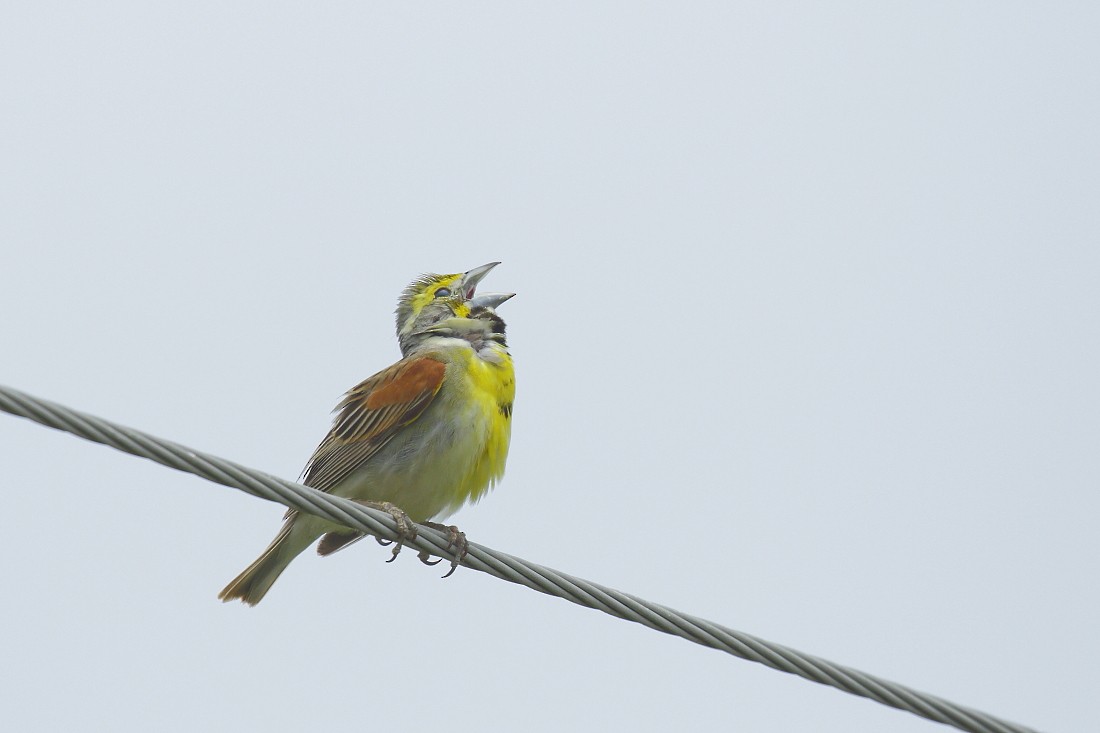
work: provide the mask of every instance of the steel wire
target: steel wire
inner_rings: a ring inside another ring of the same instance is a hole
[[[829,686],[972,733],[1037,733],[1031,729],[856,670],[743,633],[471,542],[461,565],[644,626]],[[0,409],[5,411],[157,463],[294,508],[391,541],[398,541],[396,521],[390,514],[286,480],[135,430],[0,385]],[[418,524],[416,538],[403,540],[405,545],[451,560],[447,533]]]

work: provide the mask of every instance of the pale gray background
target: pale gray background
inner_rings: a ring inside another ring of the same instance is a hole
[[[390,315],[401,288],[422,270],[457,271],[500,258],[486,288],[520,293],[505,306],[519,383],[508,477],[489,499],[455,518],[474,540],[1049,731],[1098,730],[1099,372],[1100,13],[1094,3],[917,3],[186,3],[8,3],[0,15],[1,382],[284,476],[296,478],[343,390],[397,358]],[[218,603],[215,593],[261,550],[279,526],[280,507],[4,415],[0,422],[4,522],[0,538],[0,711],[11,730],[551,730],[928,731],[935,724],[464,570],[445,582],[410,555],[385,566],[386,551],[368,542],[326,561],[303,555],[257,609]]]

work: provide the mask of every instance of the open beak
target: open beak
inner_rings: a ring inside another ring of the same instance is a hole
[[[487,307],[495,310],[501,304],[515,296],[515,293],[484,293],[469,299],[468,303],[471,308],[482,307]]]
[[[465,299],[469,300],[474,297],[477,286],[484,277],[501,262],[492,262],[472,269],[464,273],[462,284],[463,289],[462,293]]]

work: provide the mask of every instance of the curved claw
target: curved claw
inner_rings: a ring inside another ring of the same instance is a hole
[[[376,542],[383,547],[394,545],[391,556],[387,563],[393,562],[403,547],[404,542],[412,540],[417,537],[416,525],[402,509],[389,502],[375,502],[363,500],[355,500],[357,503],[386,512],[393,518],[397,526],[398,539],[395,541],[375,536]]]
[[[417,538],[416,525],[403,510],[389,502],[375,502],[363,500],[355,500],[359,503],[389,513],[396,523],[398,537],[396,541],[374,536],[380,546],[393,546],[389,563],[394,561],[407,541]],[[450,568],[443,578],[450,577],[467,555],[468,545],[465,534],[454,525],[446,525],[425,521],[425,525],[448,533],[448,543],[445,549],[455,548],[454,556],[450,563]],[[431,555],[426,551],[421,551],[417,557],[425,564],[431,566],[439,564],[443,558],[430,560]]]
[[[448,533],[449,539],[446,549],[455,548],[454,557],[451,561],[450,568],[443,578],[449,577],[454,573],[458,566],[467,555],[468,545],[465,534],[458,529],[456,525],[447,525],[431,522],[425,522],[426,525],[431,527]]]

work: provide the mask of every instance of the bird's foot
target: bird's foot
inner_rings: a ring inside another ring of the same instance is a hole
[[[411,519],[406,512],[390,502],[377,502],[362,500],[354,500],[359,504],[388,513],[394,520],[397,526],[397,532],[398,538],[396,542],[375,536],[375,540],[382,546],[394,545],[390,559],[385,562],[391,562],[397,557],[405,542],[413,540],[417,537],[416,524]]]
[[[468,544],[465,534],[454,525],[448,525],[432,522],[423,522],[427,526],[448,533],[449,539],[446,549],[455,548],[454,557],[451,561],[450,570],[442,577],[446,578],[453,574],[458,566],[468,553]],[[426,551],[420,551],[419,558],[425,565],[437,565],[443,558],[438,558],[433,561],[429,560],[430,554]]]

